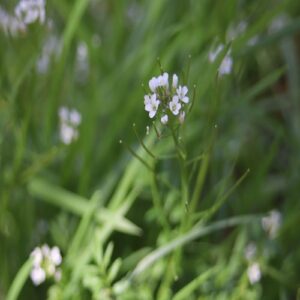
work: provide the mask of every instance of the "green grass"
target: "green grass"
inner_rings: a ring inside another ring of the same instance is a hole
[[[112,1],[55,1],[47,1],[46,15],[53,23],[52,28],[36,23],[29,26],[26,34],[13,37],[0,32],[0,299],[116,299],[120,300],[181,299],[296,299],[300,292],[300,244],[298,231],[300,216],[300,138],[300,57],[299,53],[300,5],[295,1],[192,0]],[[164,71],[177,74],[188,85],[190,98],[195,94],[192,110],[180,130],[181,141],[176,137],[157,138],[152,123],[144,109],[143,96],[151,78],[160,74],[158,59]],[[37,287],[30,280],[30,253],[35,247],[45,243],[59,246],[63,255],[62,278],[58,283],[50,280]],[[62,106],[78,109],[82,116],[78,139],[66,147],[60,142],[58,110]],[[36,64],[47,38],[54,35],[61,39],[61,50],[57,56],[52,56],[47,73],[37,73]],[[247,275],[248,263],[243,254],[249,242],[255,242],[262,275],[261,281],[251,285]],[[282,223],[277,237],[271,240],[261,225],[261,218],[274,208],[282,213]],[[232,74],[219,77],[216,72],[228,48],[234,62]],[[229,28],[237,26],[242,20],[247,22],[247,29],[232,41],[227,38]],[[214,63],[208,61],[208,52],[221,41],[227,46]],[[79,43],[84,43],[88,50],[87,66],[80,67],[77,56]],[[3,1],[0,7],[12,13],[15,2]],[[276,30],[270,28],[274,20],[284,20]],[[257,42],[251,47],[248,40],[257,36]],[[146,136],[146,126],[151,126],[150,134]]]

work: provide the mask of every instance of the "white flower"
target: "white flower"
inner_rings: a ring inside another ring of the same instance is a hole
[[[172,85],[173,88],[176,89],[178,84],[178,76],[175,74],[173,74]]]
[[[241,21],[236,27],[232,26],[231,25],[227,33],[227,40],[230,41],[234,40],[235,39],[239,36],[243,34],[246,30],[248,25],[246,21]]]
[[[183,111],[181,111],[179,115],[179,120],[180,124],[183,124],[185,119],[185,112]]]
[[[65,107],[61,107],[59,110],[59,116],[61,120],[61,122],[68,122],[69,114],[69,112],[67,108]]]
[[[158,86],[158,82],[156,77],[153,77],[149,82],[149,87],[152,92],[156,92],[155,91]]]
[[[245,257],[247,261],[250,261],[255,257],[257,249],[255,244],[254,243],[250,243],[246,246],[245,251]]]
[[[77,127],[80,125],[81,121],[81,117],[80,113],[76,110],[75,109],[69,110],[69,109],[65,107],[61,107],[59,110],[60,126],[60,138],[63,143],[67,145],[78,138],[78,132]]]
[[[60,265],[62,261],[62,258],[59,248],[56,246],[54,247],[50,250],[50,258],[54,265],[56,266]]]
[[[256,282],[260,281],[261,277],[261,273],[259,264],[258,263],[254,263],[248,267],[247,272],[248,278],[251,284],[255,284]]]
[[[171,111],[174,115],[178,115],[179,113],[180,108],[181,110],[181,104],[179,102],[179,97],[175,95],[174,97],[173,95],[172,101],[169,102],[169,107]]]
[[[281,225],[282,220],[281,213],[276,210],[272,210],[269,214],[268,216],[262,218],[262,226],[264,230],[268,233],[271,239],[272,239],[276,238],[279,229]]]
[[[43,259],[43,255],[41,249],[38,247],[37,247],[31,252],[30,256],[32,257],[33,261],[33,265],[36,267],[40,266],[41,263]]]
[[[166,87],[166,89],[169,85],[168,78],[169,77],[168,73],[165,72],[162,76],[161,74],[157,79],[157,83],[158,87]]]
[[[181,87],[183,86],[179,86],[177,90],[176,89],[177,93],[179,100],[180,100],[185,103],[188,103],[189,102],[189,98],[186,96],[188,91],[188,88],[185,86]]]
[[[84,42],[80,42],[77,47],[76,56],[76,63],[75,67],[76,75],[77,79],[82,83],[85,82],[88,77],[89,73],[89,58],[88,60],[89,50],[87,44]]]
[[[145,101],[145,109],[148,113],[149,111],[149,117],[152,118],[154,117],[157,111],[158,107],[160,103],[161,102],[157,99],[156,98],[156,94],[152,94],[150,97],[149,101]]]
[[[227,54],[222,61],[222,62],[219,68],[219,75],[221,75],[221,76],[226,74],[230,74],[232,70],[233,62],[233,61],[232,57],[228,54]]]
[[[145,95],[144,98],[144,104],[146,108],[146,104],[147,106],[150,102],[151,104],[151,95]]]
[[[31,280],[32,280],[34,285],[39,285],[43,282],[44,282],[46,278],[46,274],[44,270],[40,267],[34,267],[31,272],[30,274]]]
[[[70,112],[69,116],[71,124],[75,125],[79,125],[81,122],[81,116],[79,112],[77,110],[73,109]]]
[[[40,56],[37,61],[36,65],[36,69],[38,73],[43,74],[47,73],[48,70],[51,62],[52,57],[53,58],[57,58],[60,54],[62,49],[61,44],[59,40],[56,36],[52,35],[46,39]]]
[[[52,248],[45,244],[41,247],[36,247],[30,255],[33,260],[33,267],[31,271],[30,276],[32,280],[35,285],[39,285],[49,277],[59,278],[61,270],[56,268],[56,267],[62,263],[62,259],[61,254],[59,249],[56,245]]]
[[[217,57],[224,48],[224,46],[225,45],[221,44],[214,50],[211,50],[209,53],[209,60],[211,63],[215,61]]]
[[[50,249],[48,245],[46,244],[42,246],[41,250],[43,254],[43,257],[48,258],[50,254]]]
[[[34,23],[35,21],[39,20],[40,24],[45,22],[45,1],[43,0],[21,0],[17,6],[15,8],[15,12],[16,16],[26,24]]]
[[[168,119],[168,115],[163,115],[165,116],[161,117],[161,123],[165,125],[166,123],[167,125]]]
[[[61,124],[60,129],[60,138],[63,143],[67,145],[68,145],[73,141],[77,139],[78,135],[78,131],[72,127],[66,124]]]
[[[19,34],[20,33],[26,32],[26,25],[14,16],[13,16],[9,14],[4,10],[0,7],[0,29],[2,29],[6,35],[10,34],[13,36],[15,36]]]

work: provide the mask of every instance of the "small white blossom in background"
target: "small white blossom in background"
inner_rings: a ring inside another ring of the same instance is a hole
[[[89,60],[88,58],[89,52],[87,44],[85,42],[81,41],[78,45],[76,51],[76,57],[75,68],[77,80],[82,83],[86,81],[88,77],[89,73]]]
[[[263,229],[267,232],[270,238],[272,239],[276,238],[280,227],[282,222],[282,217],[280,212],[276,210],[272,210],[268,215],[268,216],[262,218],[262,221],[261,219]]]
[[[26,32],[26,25],[14,16],[13,16],[8,13],[3,9],[0,6],[0,28],[6,35],[10,35],[9,34],[14,37],[18,35]]]
[[[257,250],[257,248],[255,244],[254,243],[250,243],[246,246],[244,254],[247,261],[252,261],[254,258],[256,254]]]
[[[41,247],[37,247],[32,251],[30,255],[32,259],[32,269],[30,275],[32,281],[34,285],[39,285],[44,282],[48,278],[53,278],[57,281],[59,281],[61,277],[61,271],[59,267],[62,262],[62,257],[59,248],[56,246],[51,249],[48,245],[44,245]]]
[[[261,277],[261,272],[259,264],[256,262],[255,262],[248,267],[247,272],[248,278],[250,282],[252,285],[260,281]]]
[[[22,21],[22,22],[26,24],[30,24],[39,21],[42,25],[45,21],[45,0],[21,0],[17,6],[15,8],[15,13],[18,19]]]
[[[56,58],[60,55],[61,51],[61,44],[59,40],[56,36],[53,35],[46,39],[46,40],[43,46],[42,52],[36,63],[36,69],[38,73],[42,74],[46,74],[49,68],[50,63],[52,58]]]
[[[69,109],[65,107],[61,107],[59,110],[60,126],[60,138],[63,143],[67,145],[74,141],[78,138],[78,131],[77,129],[81,122],[81,116],[79,112],[77,110],[73,109],[69,110]]]
[[[232,71],[233,64],[233,60],[230,54],[230,52],[232,51],[228,50],[220,65],[218,70],[219,76],[224,76],[222,75],[230,74]],[[210,62],[212,63],[216,60],[219,55],[223,50],[224,49],[224,45],[223,44],[219,44],[214,50],[210,51],[208,57]]]
[[[26,33],[27,29],[27,25],[38,21],[44,25],[46,16],[45,9],[45,0],[21,0],[16,6],[14,10],[14,15],[9,14],[5,10],[0,7],[0,29],[7,35],[9,34],[14,37],[19,36],[17,35]]]
[[[290,17],[286,14],[281,14],[277,16],[272,20],[272,21],[269,26],[268,30],[269,34],[277,33],[277,32],[281,30],[285,27],[287,26],[290,21]]]
[[[179,85],[179,79],[177,75],[173,74],[171,82],[169,80],[169,74],[165,72],[157,77],[150,78],[149,85],[150,93],[144,96],[144,101],[145,111],[148,112],[150,118],[153,119],[156,115],[163,125],[171,124],[175,121],[180,124],[184,123],[186,112],[187,106],[189,103],[188,90],[187,86]]]
[[[248,25],[246,21],[242,21],[235,25],[231,25],[227,31],[227,41],[231,41],[242,35],[246,30]]]

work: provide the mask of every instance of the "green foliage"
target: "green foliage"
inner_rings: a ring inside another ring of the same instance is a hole
[[[258,1],[231,0],[227,1],[194,0],[110,1],[68,1],[54,0],[46,3],[46,24],[30,23],[26,31],[15,35],[5,32],[0,23],[0,299],[102,299],[106,300],[201,299],[299,299],[300,258],[298,228],[300,218],[299,189],[300,151],[300,105],[299,4],[295,1],[262,0]],[[148,92],[148,80],[162,71],[177,75],[188,88],[191,101],[186,119],[182,125],[164,126],[158,120],[153,124],[144,110],[143,95]],[[30,279],[32,264],[30,253],[35,247],[43,244],[56,245],[62,250],[62,279],[35,286]],[[82,115],[77,138],[67,146],[61,142],[59,109],[63,106],[76,109]],[[281,212],[282,222],[276,237],[270,236],[271,229],[263,230],[262,221],[273,210]],[[230,74],[221,76],[219,67],[228,54],[233,58],[233,68]],[[252,284],[248,273],[253,263],[260,264],[261,278]],[[221,43],[225,45],[213,63],[208,60],[209,53]],[[12,16],[15,2],[2,1],[0,7]],[[250,260],[244,257],[250,243],[256,244],[256,252]],[[50,38],[57,41],[51,53],[49,43]],[[240,30],[243,21],[248,25]]]

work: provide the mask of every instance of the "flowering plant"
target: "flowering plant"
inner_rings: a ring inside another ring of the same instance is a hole
[[[173,74],[172,80],[172,84],[170,86],[169,78],[169,74],[165,72],[161,75],[157,77],[153,77],[149,82],[150,93],[144,96],[144,101],[145,109],[148,113],[151,119],[157,116],[160,120],[163,125],[170,124],[175,124],[179,122],[181,124],[184,122],[186,114],[188,111],[188,104],[190,103],[188,95],[188,90],[187,86],[183,85],[179,85],[179,80],[177,75]]]

